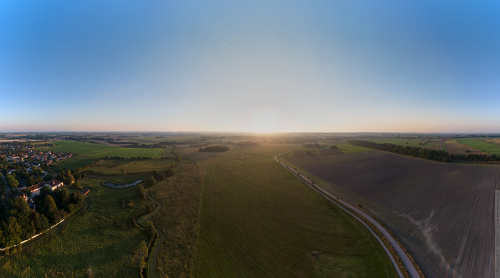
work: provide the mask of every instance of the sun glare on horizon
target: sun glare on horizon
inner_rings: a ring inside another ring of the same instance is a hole
[[[269,108],[259,108],[254,111],[251,116],[251,121],[252,125],[249,131],[260,133],[271,133],[275,132],[278,127],[278,114],[273,109]]]

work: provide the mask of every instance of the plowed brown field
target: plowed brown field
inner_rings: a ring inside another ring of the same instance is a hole
[[[323,180],[330,190],[356,203],[362,204],[380,218],[400,239],[412,254],[428,277],[494,277],[494,191],[499,188],[500,167],[491,165],[465,165],[440,163],[379,151],[370,151],[361,153],[330,155],[293,155],[285,159],[314,177]]]

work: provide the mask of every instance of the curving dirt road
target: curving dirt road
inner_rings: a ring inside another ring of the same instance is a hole
[[[389,232],[379,223],[369,215],[355,206],[341,200],[336,196],[328,192],[318,185],[314,183],[306,177],[288,166],[277,158],[286,153],[283,153],[274,157],[274,160],[291,172],[300,179],[307,185],[312,188],[323,196],[328,200],[335,204],[350,214],[362,223],[377,239],[381,243],[393,264],[400,278],[404,276],[392,255],[382,241],[370,227],[362,220],[347,209],[349,209],[359,214],[375,226],[386,238],[396,251],[407,269],[412,278],[421,277],[419,273],[405,252]]]

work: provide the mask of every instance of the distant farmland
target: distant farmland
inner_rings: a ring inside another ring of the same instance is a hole
[[[315,155],[298,152],[294,155],[286,157],[287,161],[304,170],[314,178],[324,181],[333,191],[356,203],[361,204],[375,213],[385,224],[389,226],[409,249],[427,276],[432,277],[492,277],[494,273],[494,217],[493,213],[494,191],[498,186],[500,167],[489,165],[465,165],[440,163],[378,151],[371,151],[350,154]]]
[[[164,156],[168,157],[171,153],[171,149],[153,148],[132,148],[118,147],[100,144],[69,141],[58,141],[53,143],[58,146],[52,147],[39,147],[40,150],[48,150],[56,152],[70,152],[79,155],[74,157],[64,160],[55,165],[59,168],[68,168],[73,169],[82,166],[95,160],[106,156],[111,157],[122,157],[126,158],[137,157],[147,157],[156,158]]]
[[[488,143],[482,140],[473,138],[465,138],[461,139],[457,139],[459,142],[467,145],[482,151],[490,154],[494,154],[500,156],[500,145],[499,145],[492,143]]]

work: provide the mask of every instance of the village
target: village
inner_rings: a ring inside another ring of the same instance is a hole
[[[80,188],[68,188],[69,184],[75,186],[75,179],[69,169],[60,170],[52,164],[56,162],[72,157],[72,153],[62,153],[38,150],[31,144],[19,142],[0,143],[0,211],[4,211],[0,217],[0,247],[11,247],[22,241],[36,236],[64,219],[82,206],[84,193]]]
[[[35,146],[29,144],[11,143],[4,143],[0,145],[0,159],[4,157],[6,161],[10,163],[16,162],[26,164],[27,167],[35,165],[39,167],[43,164],[48,165],[72,157],[72,153],[62,153],[47,151],[42,151],[35,149]]]
[[[28,202],[33,209],[35,207],[36,199],[44,187],[48,187],[52,191],[64,185],[64,180],[67,184],[73,182],[72,174],[62,171],[58,171],[50,164],[72,157],[72,153],[62,153],[47,151],[43,151],[36,149],[34,145],[21,142],[0,143],[0,200],[6,200],[10,197],[15,197],[20,196]]]

